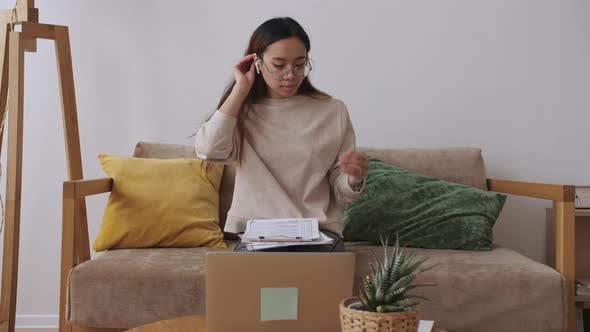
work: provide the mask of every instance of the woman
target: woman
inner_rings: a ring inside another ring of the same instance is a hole
[[[225,232],[243,233],[248,219],[311,217],[318,218],[320,227],[325,234],[335,240],[333,245],[325,247],[302,246],[292,250],[302,251],[313,250],[343,251],[342,238],[342,208],[358,197],[368,171],[368,159],[355,150],[355,135],[347,109],[343,102],[320,91],[311,84],[307,75],[311,69],[309,58],[310,44],[309,37],[294,19],[286,17],[270,19],[258,27],[251,36],[245,55],[233,70],[234,80],[221,99],[215,113],[197,132],[195,145],[198,157],[213,162],[230,163],[236,161],[236,177],[233,201],[226,221]],[[241,243],[236,247],[237,251],[245,250],[245,245]]]

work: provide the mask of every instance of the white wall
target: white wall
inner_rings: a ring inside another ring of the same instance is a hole
[[[312,1],[214,1],[116,0],[87,1],[37,0],[42,22],[70,26],[85,176],[89,178],[103,177],[95,154],[102,152],[129,155],[138,140],[191,144],[189,137],[205,114],[213,110],[230,75],[232,65],[241,57],[251,32],[267,18],[288,15],[298,19],[310,35],[315,66],[312,79],[318,87],[347,102],[355,125],[359,145],[381,147],[422,147],[475,146],[483,149],[489,177],[571,184],[589,184],[588,126],[590,122],[590,6],[587,1],[522,0],[472,1],[376,1],[372,2]],[[21,325],[44,324],[58,313],[58,299],[61,215],[61,182],[67,178],[54,50],[51,42],[39,41],[38,53],[26,55],[25,127],[19,292],[17,309]],[[511,198],[496,228],[496,241],[543,263],[545,256],[544,209],[549,202]],[[106,195],[88,200],[90,237],[93,241],[99,227]]]

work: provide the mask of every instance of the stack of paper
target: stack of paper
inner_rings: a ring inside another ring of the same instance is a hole
[[[333,240],[324,234],[320,232],[320,237],[312,241],[306,241],[290,242],[286,241],[278,242],[252,242],[247,245],[248,250],[260,250],[281,247],[293,246],[306,245],[318,245],[329,244],[333,242]]]
[[[286,219],[253,219],[248,221],[245,232],[242,236],[242,242],[247,243],[248,250],[260,250],[281,247],[305,245],[316,245],[331,244],[333,240],[319,231],[319,226],[317,218],[288,218]]]

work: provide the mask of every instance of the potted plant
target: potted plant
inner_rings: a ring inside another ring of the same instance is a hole
[[[406,332],[417,332],[419,319],[419,310],[418,306],[421,300],[428,300],[421,296],[409,294],[410,291],[420,287],[429,286],[434,286],[434,284],[414,284],[417,275],[433,268],[435,266],[421,267],[428,257],[415,258],[413,252],[405,256],[398,239],[390,253],[386,241],[381,240],[383,247],[384,257],[382,263],[373,252],[374,262],[370,264],[372,272],[372,276],[366,276],[360,288],[360,298],[354,297],[343,300],[340,304],[340,319],[343,332],[371,331]]]

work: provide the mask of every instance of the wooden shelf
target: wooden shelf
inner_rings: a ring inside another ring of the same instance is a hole
[[[577,295],[575,299],[576,302],[581,303],[590,303],[590,295]]]

